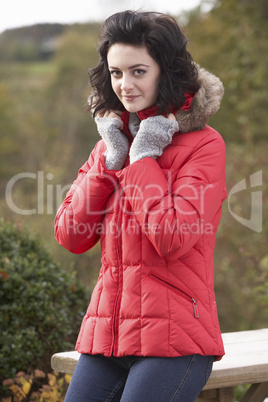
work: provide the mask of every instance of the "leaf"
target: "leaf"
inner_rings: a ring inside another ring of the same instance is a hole
[[[22,377],[26,374],[22,371],[21,371],[17,373],[16,376],[17,377]]]
[[[12,385],[13,383],[13,379],[9,378],[10,379],[5,379],[2,384],[5,386]]]
[[[49,377],[49,384],[52,388],[55,384],[56,382],[56,377],[54,375],[50,374],[48,375]]]
[[[65,374],[64,378],[67,384],[70,384],[72,377],[73,376],[69,374]]]
[[[10,390],[14,393],[12,394],[16,395],[19,400],[20,401],[24,399],[25,397],[25,395],[22,389],[16,385],[14,383],[10,388]]]
[[[9,274],[8,273],[4,271],[0,271],[0,276],[5,279],[8,279],[9,278]]]
[[[32,386],[31,382],[26,382],[25,384],[24,382],[22,389],[25,395],[28,395],[31,389],[31,384]]]
[[[46,376],[45,372],[38,369],[36,369],[34,373],[35,377],[40,378],[45,378]]]

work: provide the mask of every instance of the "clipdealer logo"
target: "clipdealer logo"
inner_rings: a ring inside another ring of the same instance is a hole
[[[55,206],[59,206],[61,204],[66,192],[70,189],[71,185],[62,186],[53,184],[54,175],[50,173],[46,174],[41,170],[36,173],[25,172],[16,175],[11,178],[7,184],[6,189],[5,196],[8,207],[15,213],[22,215],[45,214],[55,214]],[[263,184],[263,172],[261,170],[249,176],[249,187],[247,184],[247,180],[244,178],[233,186],[228,192],[228,198],[227,200],[229,213],[234,219],[242,225],[254,231],[259,233],[262,231],[263,223],[263,192],[261,188]],[[36,208],[29,209],[21,208],[16,202],[14,198],[14,194],[16,187],[21,181],[30,179],[35,182],[37,190],[37,203]],[[245,198],[249,196],[249,191],[250,189],[250,217],[248,218],[241,216],[232,209],[232,200],[235,195],[246,190]],[[201,207],[204,207],[203,203],[205,202],[204,195],[208,189],[204,187],[202,194]]]
[[[263,195],[263,191],[255,188],[262,186],[263,180],[262,170],[261,170],[251,175],[250,175],[249,179],[251,192],[250,209],[250,215],[249,219],[243,217],[232,211],[231,206],[231,198],[236,194],[241,191],[249,189],[245,178],[233,186],[230,190],[228,196],[228,209],[230,213],[236,221],[254,231],[259,233],[262,231],[263,215],[263,200],[262,202]]]

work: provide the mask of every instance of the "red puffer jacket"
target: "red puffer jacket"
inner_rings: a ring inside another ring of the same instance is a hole
[[[217,111],[223,92],[222,84],[216,77],[200,68],[199,73],[201,88],[192,100],[191,107],[180,111],[176,114],[181,130],[174,135],[172,142],[158,159],[145,158],[130,165],[128,159],[122,171],[106,170],[104,158],[105,144],[102,140],[98,142],[67,195],[56,216],[56,238],[62,246],[74,253],[83,253],[95,245],[100,238],[102,267],[86,314],[83,320],[76,347],[82,353],[111,355],[118,356],[131,355],[172,357],[191,354],[212,355],[219,360],[224,353],[217,313],[214,291],[214,274],[213,255],[216,231],[220,221],[222,201],[226,198],[225,181],[225,147],[221,136],[206,124],[208,116]],[[126,111],[123,115],[125,133],[129,136],[128,125],[128,115]],[[146,118],[153,113],[153,108],[138,114],[141,119]]]

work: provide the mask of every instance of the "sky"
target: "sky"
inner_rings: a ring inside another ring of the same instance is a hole
[[[56,22],[63,23],[69,23],[95,21],[103,20],[113,13],[127,9],[141,9],[147,11],[156,11],[178,15],[183,11],[191,9],[199,5],[201,0],[122,0],[77,0],[73,1],[59,0],[47,0],[43,1],[33,0],[9,0],[1,7],[0,22],[0,33],[7,29],[36,24],[37,23],[52,23]]]

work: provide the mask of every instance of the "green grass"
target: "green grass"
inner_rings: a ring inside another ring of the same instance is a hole
[[[41,88],[45,86],[56,75],[58,67],[58,64],[52,61],[47,61],[45,62],[19,62],[16,63],[12,62],[8,63],[8,62],[0,64],[0,73],[1,79],[12,91],[17,89],[18,90],[22,88],[30,88],[34,87]]]

